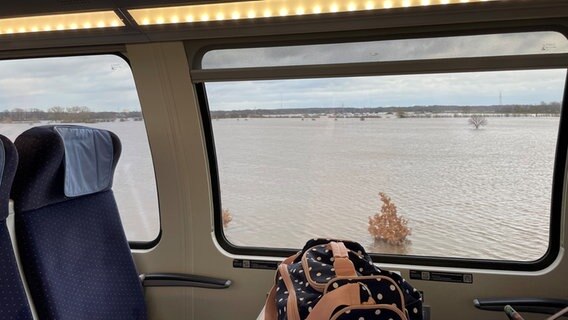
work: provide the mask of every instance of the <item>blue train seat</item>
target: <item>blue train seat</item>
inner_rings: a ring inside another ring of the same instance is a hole
[[[147,319],[147,314],[142,285],[136,270],[119,215],[112,188],[114,170],[121,153],[121,145],[118,137],[109,131],[77,126],[43,126],[30,129],[20,135],[15,142],[20,159],[12,191],[15,209],[15,227],[19,253],[24,272],[39,319],[77,320],[86,319]]]
[[[6,220],[9,214],[9,197],[13,179],[16,171],[18,160],[16,149],[10,140],[5,137],[0,135],[0,319],[7,319],[22,320],[33,319],[17,264],[9,232],[7,227]]]

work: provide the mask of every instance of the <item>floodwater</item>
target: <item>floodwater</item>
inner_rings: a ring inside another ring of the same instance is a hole
[[[478,131],[469,126],[466,119],[341,119],[337,120],[320,118],[314,121],[297,119],[226,119],[213,121],[220,176],[222,207],[231,211],[233,219],[225,230],[229,241],[240,246],[300,248],[308,238],[331,237],[359,241],[370,251],[414,255],[528,261],[537,260],[547,251],[552,178],[559,118],[488,118],[489,124]],[[129,240],[153,240],[159,232],[159,215],[153,167],[143,122],[99,123],[92,126],[109,129],[122,139],[123,153],[116,172],[114,190]],[[385,192],[398,207],[398,213],[407,219],[412,232],[404,246],[394,246],[373,239],[367,230],[369,217],[380,211],[379,192]],[[0,124],[0,132],[12,139],[31,126],[27,124]]]
[[[337,120],[320,118],[314,121],[310,119],[225,119],[213,121],[220,176],[222,207],[231,211],[233,219],[225,230],[229,242],[241,246],[300,248],[307,239],[315,237],[329,237],[356,240],[373,252],[449,257],[526,261],[533,261],[543,256],[548,246],[552,178],[559,118],[488,118],[488,125],[478,130],[473,129],[464,118],[428,119],[341,119]],[[385,192],[398,207],[398,213],[407,219],[412,232],[404,246],[395,246],[376,241],[368,232],[368,218],[380,210],[379,192]]]

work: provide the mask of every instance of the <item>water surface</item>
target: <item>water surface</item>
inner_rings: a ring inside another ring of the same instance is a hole
[[[464,118],[428,119],[341,119],[337,120],[320,118],[315,121],[296,119],[225,119],[213,121],[220,175],[222,206],[232,212],[233,220],[225,231],[231,243],[242,246],[300,248],[307,239],[315,237],[332,237],[360,241],[369,251],[431,256],[529,261],[538,259],[547,251],[552,177],[559,118],[489,118],[489,125],[475,131]],[[380,209],[379,191],[387,193],[398,207],[398,212],[408,219],[412,232],[407,245],[397,248],[374,240],[367,231],[368,218]]]

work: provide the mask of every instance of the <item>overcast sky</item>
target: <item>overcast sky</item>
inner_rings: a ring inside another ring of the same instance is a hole
[[[526,71],[372,77],[267,81],[245,81],[206,84],[211,110],[320,107],[370,107],[426,105],[487,105],[499,104],[501,94],[503,104],[530,104],[562,100],[566,70],[538,70]],[[454,57],[568,52],[568,41],[562,35],[552,32],[526,34],[494,35],[414,40],[406,40],[266,48],[215,50],[205,54],[202,68],[223,68],[376,61]],[[86,106],[96,111],[140,110],[140,106],[130,68],[122,58],[112,55],[12,60],[0,61],[0,111],[16,108],[35,108],[46,109],[53,106]]]
[[[566,70],[542,70],[534,71],[485,72],[436,75],[424,75],[344,78],[266,81],[253,81],[229,83],[213,83],[206,85],[211,110],[263,109],[313,107],[374,107],[428,105],[498,105],[502,94],[502,104],[537,104],[543,102],[561,101],[566,77]]]
[[[0,61],[0,111],[15,108],[33,108],[46,109],[53,106],[85,106],[97,111],[106,111],[141,110],[130,68],[122,58],[114,55],[90,56],[12,60]]]

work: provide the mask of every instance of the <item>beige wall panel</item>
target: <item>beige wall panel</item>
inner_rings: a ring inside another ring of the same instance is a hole
[[[230,289],[220,290],[167,288],[150,288],[146,290],[151,319],[253,319],[260,309],[273,277],[273,271],[232,269],[232,260],[219,252],[212,238],[212,207],[206,151],[200,117],[195,95],[190,79],[185,52],[182,43],[167,43],[163,44],[135,45],[127,47],[144,114],[155,164],[161,212],[162,238],[158,246],[152,250],[134,253],[140,273],[159,272],[182,272],[230,279],[234,282]]]
[[[273,279],[274,271],[237,269],[232,268],[232,259],[219,251],[212,236],[212,202],[206,150],[200,115],[182,43],[158,43],[128,46],[128,52],[144,113],[155,164],[161,211],[163,235],[159,245],[151,251],[134,253],[140,272],[184,272],[233,280],[233,285],[225,290],[158,288],[146,289],[151,319],[254,319],[259,311]],[[452,269],[447,271],[474,273],[474,285],[414,281],[413,285],[425,292],[426,303],[432,306],[433,319],[465,319],[498,318],[503,315],[478,311],[472,305],[473,298],[526,296],[543,297],[568,297],[568,266],[562,254],[561,260],[547,270],[535,273],[522,273]],[[400,271],[408,279],[408,267],[386,266],[386,268]],[[441,268],[414,268],[436,270]],[[527,316],[528,320],[540,317]],[[564,243],[567,236],[563,233]]]
[[[143,110],[155,167],[160,206],[162,237],[159,244],[151,251],[135,253],[135,259],[140,273],[159,272],[192,272],[191,268],[187,263],[191,250],[187,248],[185,238],[191,233],[186,231],[186,218],[189,217],[187,206],[187,187],[183,178],[183,166],[178,156],[179,143],[180,139],[175,133],[176,105],[181,99],[171,86],[172,76],[167,70],[166,57],[171,55],[172,48],[158,44],[128,46],[128,53],[136,83],[138,93]],[[189,318],[189,312],[191,308],[188,294],[191,289],[175,288],[151,288],[146,290],[149,311],[153,319],[182,318]]]

